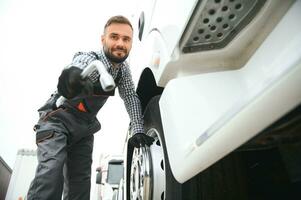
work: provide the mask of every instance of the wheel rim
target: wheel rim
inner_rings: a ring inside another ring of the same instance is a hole
[[[165,175],[165,165],[164,154],[162,146],[162,141],[156,129],[150,129],[147,134],[155,139],[154,144],[148,147],[135,148],[133,153],[131,169],[130,183],[131,199],[134,200],[159,200],[157,199],[165,200]]]

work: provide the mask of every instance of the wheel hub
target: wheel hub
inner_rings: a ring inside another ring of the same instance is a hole
[[[133,153],[131,169],[130,183],[131,199],[134,200],[159,200],[157,199],[165,200],[165,170],[164,154],[163,149],[161,144],[161,140],[158,133],[155,129],[151,129],[146,133],[151,136],[155,139],[154,143],[149,147],[145,147],[135,148]]]

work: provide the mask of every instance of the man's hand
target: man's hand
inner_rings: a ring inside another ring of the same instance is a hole
[[[84,94],[89,95],[93,93],[93,83],[87,78],[83,79],[81,76],[82,70],[76,67],[72,67],[63,70],[59,78],[59,81],[57,86],[58,90],[59,93],[63,96],[68,99],[71,99],[80,94]]]
[[[145,146],[145,145],[149,146],[154,142],[154,138],[151,137],[143,133],[137,133],[134,135],[128,140],[129,144],[137,148],[142,147],[140,146]]]

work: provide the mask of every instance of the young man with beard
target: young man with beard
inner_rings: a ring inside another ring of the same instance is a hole
[[[61,199],[64,190],[64,199],[81,200],[90,200],[90,194],[91,171],[93,142],[93,134],[100,129],[100,124],[95,116],[110,96],[114,95],[114,90],[110,92],[105,92],[101,87],[99,81],[99,74],[97,70],[93,71],[87,78],[82,78],[80,74],[92,61],[97,60],[101,61],[112,76],[119,91],[120,96],[124,101],[127,111],[130,117],[133,136],[129,139],[129,143],[134,147],[138,147],[142,145],[151,145],[153,141],[152,138],[144,134],[143,122],[140,101],[136,93],[130,70],[127,62],[125,61],[128,56],[132,46],[133,29],[131,24],[128,19],[122,16],[114,16],[109,19],[104,28],[104,33],[101,38],[102,44],[102,50],[98,52],[80,52],[76,53],[71,64],[60,75],[57,90],[46,103],[39,110],[40,117],[39,121],[35,126],[36,136],[38,164],[35,177],[30,186],[27,197],[28,200],[57,200]],[[61,95],[67,99],[58,108],[56,102]]]

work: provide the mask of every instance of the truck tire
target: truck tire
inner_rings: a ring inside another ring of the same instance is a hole
[[[165,140],[162,127],[159,106],[159,102],[160,96],[156,96],[151,99],[146,108],[144,114],[144,121],[145,133],[151,136],[155,139],[154,143],[149,147],[142,147],[138,149],[135,148],[133,152],[131,168],[131,179],[130,183],[131,199],[138,200],[138,199],[149,200],[182,200],[181,193],[181,184],[176,181],[171,171],[167,154]]]

